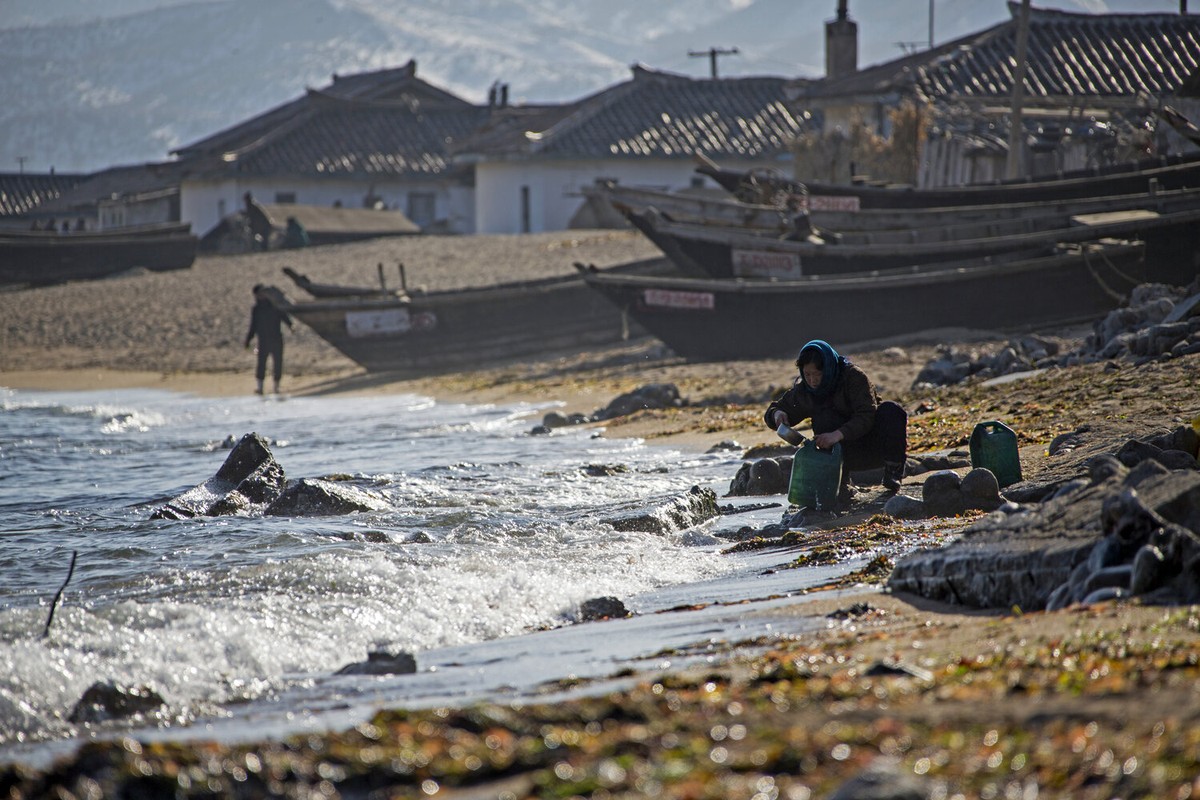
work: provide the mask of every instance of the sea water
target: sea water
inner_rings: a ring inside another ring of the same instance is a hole
[[[740,452],[686,453],[632,439],[600,437],[591,425],[532,436],[531,429],[553,405],[453,405],[414,395],[215,399],[154,390],[39,392],[0,389],[0,761],[36,761],[52,749],[132,725],[143,735],[251,737],[333,725],[379,706],[418,706],[500,698],[567,677],[614,674],[624,664],[649,663],[669,646],[690,646],[715,632],[742,629],[747,637],[770,634],[771,624],[744,620],[736,600],[776,593],[753,558],[722,555],[721,528],[779,520],[779,509],[716,520],[694,529],[667,533],[618,532],[607,520],[701,486],[723,495],[740,462]],[[161,503],[213,476],[237,439],[251,431],[264,437],[289,478],[347,476],[387,501],[387,511],[316,517],[226,516],[175,521],[151,519]],[[167,702],[153,714],[107,724],[74,724],[68,717],[84,691],[97,682],[153,689]],[[415,654],[418,674],[386,678],[338,676],[336,671],[379,650]],[[582,600],[618,596],[636,615],[629,620],[571,625]],[[697,602],[715,603],[708,612],[673,621],[656,611]]]

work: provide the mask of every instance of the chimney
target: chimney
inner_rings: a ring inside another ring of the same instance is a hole
[[[848,18],[847,0],[839,0],[836,19],[826,23],[826,78],[837,78],[852,74],[857,71],[858,46],[857,41],[857,24]]]

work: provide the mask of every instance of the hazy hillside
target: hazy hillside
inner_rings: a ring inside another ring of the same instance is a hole
[[[823,23],[834,16],[837,0],[681,0],[653,4],[638,0],[149,0],[0,0],[0,171],[91,170],[118,164],[167,159],[171,149],[208,135],[329,82],[331,75],[400,65],[415,57],[421,78],[480,103],[494,81],[508,83],[512,101],[558,101],[578,98],[628,78],[631,63],[702,77],[709,72],[709,59],[688,54],[714,47],[740,51],[718,61],[721,76],[760,74],[818,77],[824,72]],[[860,25],[860,64],[877,63],[900,55],[902,46],[929,41],[928,0],[850,0],[850,14]],[[988,27],[1008,17],[1006,0],[937,0],[934,13],[935,40],[940,42]],[[1035,5],[1092,11],[1179,11],[1176,0],[1063,0]]]

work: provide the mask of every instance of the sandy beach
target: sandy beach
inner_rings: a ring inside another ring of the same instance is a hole
[[[1194,797],[1200,793],[1200,626],[1196,608],[1111,603],[1050,613],[967,609],[879,591],[884,575],[865,575],[789,612],[824,616],[824,631],[750,656],[751,643],[725,642],[727,654],[709,670],[646,674],[633,690],[597,691],[594,697],[566,704],[387,712],[353,731],[294,742],[143,748],[131,741],[91,748],[90,764],[65,765],[52,775],[0,776],[13,797],[35,797],[52,785],[88,796],[87,786],[134,788],[149,775],[177,796],[197,796],[205,784],[218,796],[495,797],[829,797],[852,780],[877,780],[897,790],[891,795],[841,794],[837,797]],[[401,262],[409,285],[436,289],[570,273],[574,261],[606,266],[659,255],[654,246],[633,231],[579,231],[518,237],[398,238],[307,250],[200,258],[189,271],[124,275],[101,281],[0,293],[0,386],[18,389],[152,387],[206,395],[250,394],[254,356],[243,348],[254,283],[273,283],[295,298],[304,296],[280,271],[287,265],[319,282],[374,285],[380,270],[396,286]],[[565,412],[591,413],[619,394],[648,383],[673,382],[689,402],[682,408],[637,413],[602,425],[606,436],[637,437],[701,450],[730,439],[743,448],[779,443],[760,418],[765,404],[795,376],[790,359],[688,364],[649,339],[552,360],[498,365],[472,372],[401,381],[365,373],[299,324],[286,339],[284,391],[293,394],[413,392],[470,403],[557,399]],[[1009,339],[1001,331],[925,331],[895,340],[839,348],[873,377],[881,393],[910,409],[910,453],[963,449],[974,420],[1003,417],[1019,433],[1025,478],[1056,476],[1069,467],[1047,453],[1052,438],[1087,424],[1113,441],[1177,427],[1200,414],[1200,355],[1142,363],[1087,364],[993,385],[913,388],[913,379],[942,343],[995,351]],[[898,523],[880,515],[852,514],[833,527],[833,541],[859,542],[896,531]],[[1087,335],[1087,325],[1038,332],[1068,348]],[[905,490],[920,495],[920,475],[905,480]],[[797,346],[821,333],[798,331]],[[951,530],[974,517],[943,521]]]

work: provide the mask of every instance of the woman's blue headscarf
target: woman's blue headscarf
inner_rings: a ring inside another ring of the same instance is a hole
[[[797,359],[797,367],[801,364],[809,352],[814,351],[820,354],[821,369],[823,374],[821,383],[815,390],[811,387],[801,378],[800,384],[806,392],[818,398],[825,398],[832,392],[838,381],[843,367],[849,363],[845,358],[838,354],[834,348],[823,340],[816,339],[810,341],[803,346]]]

